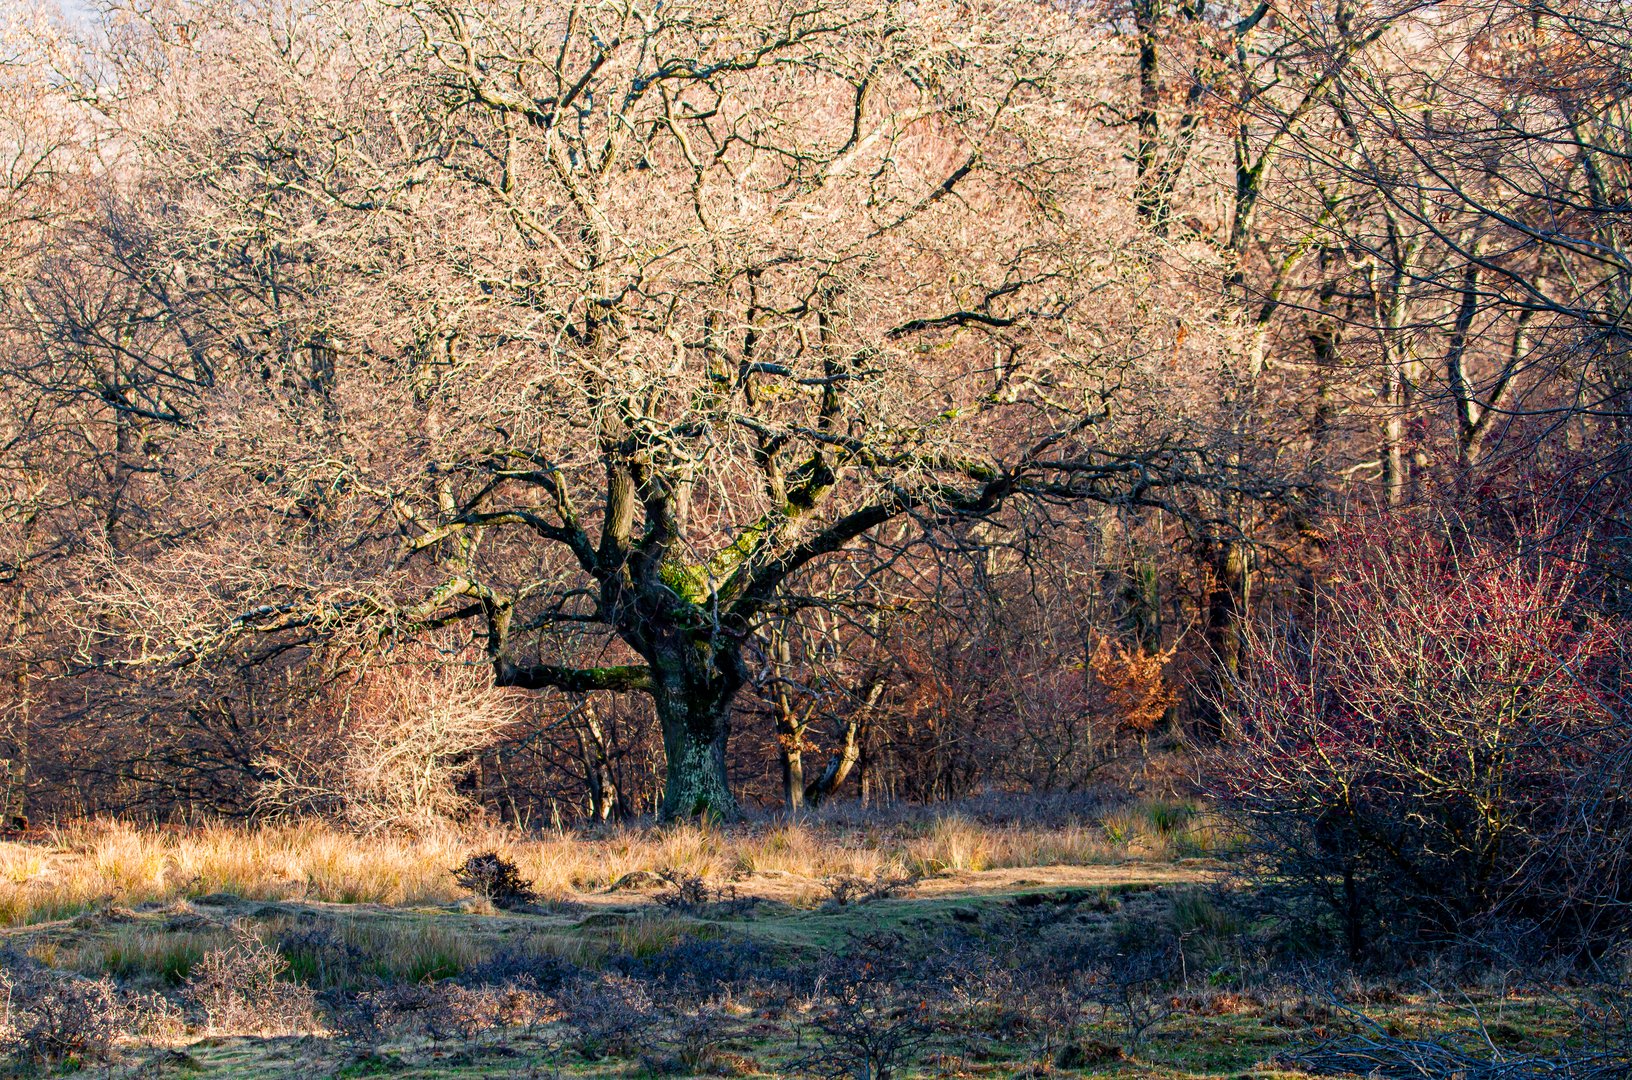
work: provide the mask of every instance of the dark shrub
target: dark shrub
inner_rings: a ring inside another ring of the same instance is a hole
[[[692,1000],[714,997],[722,992],[752,982],[787,982],[795,976],[768,948],[746,937],[731,936],[724,938],[685,937],[656,952],[642,956],[619,956],[608,962],[611,969],[661,988],[665,997]]]
[[[524,943],[503,945],[487,958],[465,969],[457,980],[463,985],[472,987],[517,985],[531,987],[546,993],[553,993],[563,985],[582,974],[582,969],[577,965],[552,953],[529,948]]]
[[[805,1070],[812,1075],[835,1078],[864,1076],[874,1080],[890,1080],[915,1061],[935,1032],[934,988],[918,980],[904,940],[898,935],[868,935],[846,954],[824,961],[818,982],[819,992],[813,1023],[818,1033],[818,1049],[805,1062]]]
[[[540,899],[531,884],[522,877],[516,863],[495,852],[488,852],[471,856],[452,872],[457,884],[487,899],[500,908],[521,908],[535,903]]]
[[[645,985],[626,976],[608,972],[577,978],[562,988],[556,997],[567,1023],[577,1033],[577,1048],[584,1057],[593,1060],[612,1054],[636,1054],[651,1043],[656,1033],[664,1028],[665,1016],[652,1001]]]

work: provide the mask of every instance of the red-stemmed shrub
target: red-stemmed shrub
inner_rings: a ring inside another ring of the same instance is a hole
[[[1249,839],[1247,852],[1264,878],[1321,899],[1337,918],[1356,960],[1377,946],[1382,931],[1400,941],[1469,935],[1498,925],[1589,941],[1617,922],[1632,890],[1623,882],[1629,818],[1624,791],[1632,732],[1618,700],[1622,627],[1577,608],[1581,585],[1576,559],[1544,541],[1540,530],[1501,541],[1478,539],[1460,524],[1399,513],[1347,522],[1331,546],[1330,573],[1305,618],[1252,636],[1247,663],[1226,710],[1232,727],[1212,782],[1220,806]]]

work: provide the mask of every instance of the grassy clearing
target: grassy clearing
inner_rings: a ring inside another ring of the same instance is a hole
[[[410,838],[353,838],[316,825],[178,832],[93,823],[5,849],[0,876],[12,897],[13,926],[0,932],[0,958],[43,978],[111,979],[120,994],[163,1019],[128,1028],[112,1062],[94,1064],[107,1077],[479,1077],[808,1076],[849,1067],[835,1041],[845,986],[873,985],[879,996],[854,1003],[864,1029],[929,1018],[896,1078],[1103,1075],[1166,1080],[1295,1074],[1286,1055],[1349,1024],[1344,1008],[1362,1008],[1397,1032],[1433,1034],[1459,1022],[1452,1009],[1405,982],[1321,986],[1266,969],[1266,925],[1203,885],[1225,840],[1190,806],[1153,804],[1037,827],[951,815],[918,820],[608,831],[599,835],[526,838],[495,831]],[[1480,982],[1459,987],[1516,1047],[1567,1035],[1571,1014],[1559,1004]],[[510,912],[464,894],[448,871],[469,853],[495,849],[515,860],[549,902]],[[249,941],[279,963],[273,983],[244,976],[238,1021],[197,1012],[195,981]],[[870,880],[932,876],[866,900],[838,904],[824,881],[844,875]],[[259,1035],[264,1000],[304,1000],[291,1035]],[[702,899],[685,900],[650,872],[665,869],[705,879]],[[1133,954],[1166,958],[1154,981],[1119,963]]]

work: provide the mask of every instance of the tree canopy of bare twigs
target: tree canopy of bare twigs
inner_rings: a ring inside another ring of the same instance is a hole
[[[1161,739],[1227,737],[1225,699],[1250,676],[1255,618],[1308,618],[1346,502],[1445,503],[1501,532],[1503,511],[1551,521],[1586,553],[1569,602],[1624,612],[1628,173],[1626,19],[1612,2],[1121,3],[635,0],[114,0],[78,24],[25,12],[0,20],[0,350],[0,552],[3,774],[74,792],[60,806],[128,806],[183,790],[189,806],[248,813],[266,761],[300,761],[333,732],[361,668],[418,641],[528,703],[528,719],[444,760],[570,761],[595,816],[651,806],[666,817],[734,816],[745,779],[775,774],[790,811],[890,769],[886,790],[939,798],[989,782],[1074,787]],[[534,785],[530,813],[554,812],[557,789]]]
[[[1101,94],[1097,32],[1072,15],[1029,4],[902,10],[870,5],[385,4],[284,7],[183,5],[123,13],[105,112],[124,128],[143,167],[124,224],[156,339],[141,342],[141,361],[197,388],[185,397],[160,393],[145,411],[180,418],[171,438],[209,496],[173,510],[188,538],[132,571],[110,541],[98,616],[147,638],[138,653],[200,660],[238,635],[388,637],[473,620],[500,685],[573,691],[642,691],[654,700],[669,765],[664,815],[735,815],[723,761],[732,701],[749,678],[744,644],[772,614],[844,598],[803,592],[806,567],[844,555],[898,518],[928,529],[992,515],[1012,499],[1159,506],[1178,485],[1229,472],[1198,428],[1155,406],[1167,366],[1204,380],[1210,334],[1160,343],[1138,314],[1175,299],[1159,270],[1126,264],[1112,241],[1137,241],[1113,195],[1124,171],[1090,104]]]

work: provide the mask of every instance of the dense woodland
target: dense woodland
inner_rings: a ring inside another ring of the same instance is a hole
[[[558,0],[114,0],[83,16],[12,0],[0,15],[0,782],[8,814],[40,821],[114,812],[161,820],[320,814],[376,830],[484,813],[529,827],[645,815],[720,818],[845,801],[941,801],[989,792],[1198,785],[1252,824],[1267,858],[1355,914],[1372,881],[1458,881],[1418,915],[1443,924],[1511,901],[1535,919],[1620,912],[1629,781],[1627,456],[1632,382],[1632,21],[1622,0],[1270,0],[1242,7],[1184,0],[700,0],[679,4]]]

